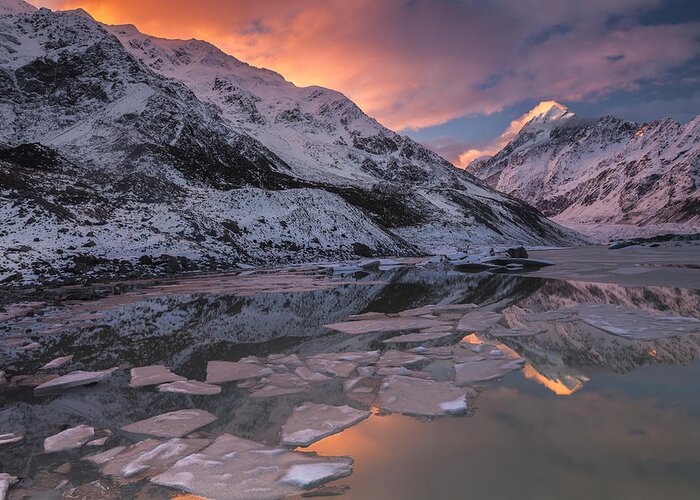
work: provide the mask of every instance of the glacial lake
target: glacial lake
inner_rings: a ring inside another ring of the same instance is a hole
[[[533,252],[534,256],[551,259],[556,265],[531,273],[459,273],[446,266],[419,265],[421,260],[384,261],[380,268],[310,265],[232,273],[0,293],[0,425],[0,472],[18,478],[7,493],[9,499],[98,498],[256,498],[336,495],[356,499],[591,499],[698,499],[700,489],[700,246],[612,249],[598,248]],[[94,373],[75,386],[59,377],[78,371]],[[314,412],[339,418],[314,423]],[[290,444],[294,439],[315,441],[308,446]],[[152,416],[176,415],[153,424]],[[326,413],[348,406],[345,414]]]

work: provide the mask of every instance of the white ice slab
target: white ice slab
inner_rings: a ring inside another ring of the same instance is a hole
[[[332,406],[321,404],[307,403],[294,411],[282,428],[282,437],[281,444],[288,446],[307,446],[319,440],[339,432],[370,416],[370,412],[356,409],[349,406]]]

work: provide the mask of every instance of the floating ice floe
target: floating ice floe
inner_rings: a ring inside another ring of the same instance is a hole
[[[350,334],[362,334],[409,330],[415,330],[438,326],[450,325],[448,323],[434,319],[411,317],[400,317],[359,320],[323,325],[328,328]]]
[[[207,365],[207,374],[206,383],[220,383],[244,380],[266,376],[273,374],[273,370],[262,365],[256,362],[243,360],[238,362],[220,361],[209,361]]]
[[[309,368],[305,366],[300,367],[296,368],[295,372],[299,377],[308,382],[322,382],[327,381],[332,379],[327,376],[309,369]]]
[[[73,355],[63,357],[59,357],[42,366],[39,370],[46,370],[58,368],[69,362],[73,360]]]
[[[307,446],[319,440],[339,432],[361,421],[370,416],[370,412],[356,409],[349,406],[330,406],[322,404],[307,403],[297,408],[282,427],[282,437],[281,444],[287,446]]]
[[[264,445],[228,434],[224,434],[218,437],[211,445],[196,453],[181,459],[163,473],[150,480],[155,484],[177,488],[199,496],[221,500],[264,499],[281,498],[300,493],[304,490],[350,475],[352,471],[352,459],[348,457],[324,457]]]
[[[6,496],[7,492],[12,485],[18,482],[18,478],[9,474],[5,473],[0,473],[0,500],[4,500]]]
[[[25,434],[21,432],[12,432],[10,433],[0,434],[0,446],[17,443],[23,440],[25,436]]]
[[[493,360],[493,359],[454,364],[455,374],[455,383],[460,386],[492,380],[502,377],[511,372],[522,368],[524,360]]]
[[[435,416],[449,414],[459,414],[467,411],[466,393],[461,389],[448,382],[436,381],[395,375],[386,378],[381,386],[379,394],[381,409],[410,415],[425,416]]]
[[[419,332],[407,334],[384,340],[382,342],[391,344],[396,343],[415,343],[441,339],[442,338],[453,336],[455,333],[450,329],[435,328],[430,331],[423,330]]]
[[[503,319],[503,315],[499,313],[484,311],[473,311],[463,316],[459,321],[456,328],[459,331],[470,331],[468,332],[476,331],[478,332],[487,331]]]
[[[184,394],[197,395],[213,395],[218,394],[222,391],[220,386],[193,380],[180,380],[178,381],[162,384],[158,386],[158,391],[163,392]]]
[[[127,425],[122,427],[122,430],[137,434],[145,434],[168,438],[181,437],[216,420],[217,417],[208,412],[197,409],[185,409],[162,414]]]
[[[391,350],[384,353],[377,364],[378,367],[401,367],[412,366],[425,360],[425,357],[419,354],[395,350]]]
[[[135,388],[161,384],[169,382],[181,381],[185,381],[186,378],[173,373],[169,369],[162,365],[153,365],[151,366],[137,367],[131,369],[131,379],[129,385],[129,387]]]
[[[501,337],[522,337],[538,335],[547,332],[543,329],[519,328],[494,328],[489,331],[489,334],[494,337],[500,338]]]
[[[162,472],[179,460],[201,450],[210,444],[210,440],[204,439],[189,439],[175,438],[165,441],[150,438],[139,442],[129,447],[120,446],[103,452],[83,457],[87,460],[99,466],[102,473],[114,477],[127,479],[139,475],[153,475]]]
[[[700,319],[677,316],[663,316],[653,315],[641,310],[618,305],[602,304],[581,304],[574,308],[582,321],[605,332],[625,338],[637,340],[652,340],[694,333],[700,333]]]
[[[49,437],[44,440],[44,452],[55,452],[78,448],[82,446],[90,440],[94,436],[95,432],[94,428],[86,425],[80,425],[65,430],[55,435]]]
[[[251,397],[271,397],[297,393],[304,392],[309,389],[308,383],[302,378],[290,373],[276,373],[262,379],[254,392],[251,393]]]
[[[118,368],[115,367],[107,370],[91,372],[81,371],[75,371],[65,375],[61,376],[35,387],[34,391],[36,395],[44,394],[48,394],[72,388],[91,384],[109,379]]]

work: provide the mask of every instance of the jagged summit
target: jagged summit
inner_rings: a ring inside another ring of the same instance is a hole
[[[542,101],[525,116],[532,117],[523,127],[520,131],[533,131],[556,126],[577,116],[567,108],[567,107],[555,101]]]
[[[469,170],[495,188],[520,198],[538,207],[546,214],[565,224],[590,224],[613,223],[644,225],[667,223],[700,224],[700,116],[684,125],[670,118],[641,125],[610,116],[591,119],[581,119],[562,106],[552,106],[531,120],[503,149],[493,156],[470,163]]]

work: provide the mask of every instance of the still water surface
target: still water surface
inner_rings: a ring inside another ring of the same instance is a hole
[[[24,440],[0,447],[0,471],[19,477],[8,498],[170,498],[185,494],[184,489],[155,485],[149,480],[172,463],[128,479],[107,473],[83,457],[121,445],[130,445],[148,437],[121,431],[122,426],[165,412],[191,408],[208,411],[218,419],[190,435],[210,441],[225,433],[273,446],[279,445],[281,428],[295,409],[307,402],[371,410],[370,418],[302,449],[326,456],[351,456],[354,460],[352,475],[330,482],[319,493],[343,493],[345,498],[410,499],[442,498],[547,499],[695,499],[700,497],[700,334],[690,333],[639,340],[606,332],[574,317],[527,320],[534,313],[576,308],[585,303],[622,305],[638,312],[641,325],[649,314],[700,318],[700,295],[697,289],[660,286],[633,286],[500,274],[469,274],[410,266],[337,274],[315,267],[173,280],[64,289],[17,297],[21,304],[7,304],[0,329],[2,368],[9,382],[0,388],[0,433],[24,432]],[[319,355],[349,352],[408,352],[416,347],[443,348],[438,355],[413,350],[422,360],[403,369],[454,387],[456,359],[450,357],[455,344],[489,359],[520,362],[519,369],[494,380],[463,384],[468,410],[458,415],[405,415],[382,407],[382,384],[402,367],[375,361],[360,364],[349,374],[325,373],[327,380],[291,387],[263,380],[221,383],[221,393],[207,396],[158,392],[155,387],[129,388],[130,368],[159,364],[188,379],[205,381],[209,360],[237,361],[251,355],[292,381],[295,368],[274,366],[274,354],[294,354],[308,364]],[[413,330],[350,334],[323,327],[366,312],[397,313],[433,304],[477,304],[479,310],[504,314],[496,328],[541,328],[539,335],[494,338],[487,327],[472,331],[456,330],[462,313],[422,314],[427,319],[449,323],[449,333],[429,341],[392,343],[384,341]],[[33,387],[43,380],[22,378],[44,373],[66,374],[76,370],[102,370],[119,367],[107,381],[50,395],[36,395]],[[45,454],[43,440],[73,425],[91,425],[99,436],[109,436],[105,444]],[[41,366],[57,357],[74,355],[73,360],[56,370],[40,371]],[[287,393],[260,398],[252,394],[269,386]],[[366,365],[381,367],[370,374],[358,375]],[[356,392],[347,384],[350,378],[366,389]]]

